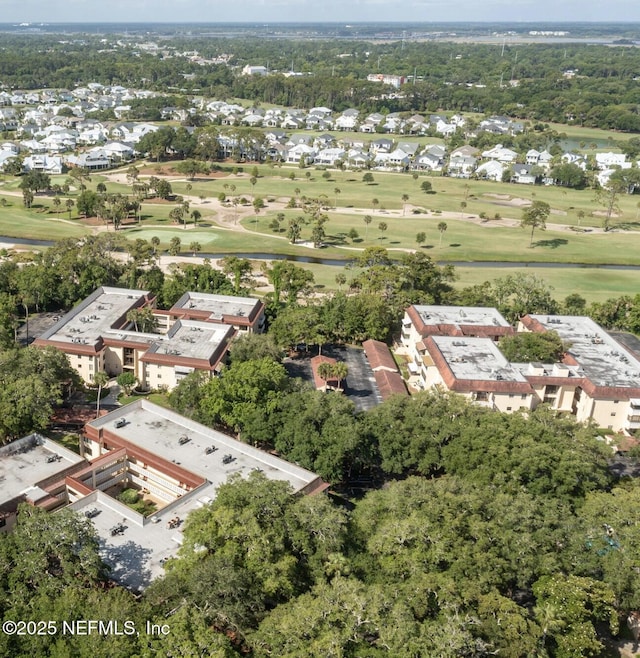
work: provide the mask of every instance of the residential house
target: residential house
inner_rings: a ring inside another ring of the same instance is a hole
[[[522,164],[516,164],[511,166],[511,181],[515,183],[524,184],[535,184],[537,178],[533,171],[534,165]]]
[[[336,162],[344,162],[346,155],[346,151],[341,148],[336,147],[332,148],[326,148],[319,151],[314,158],[314,164],[318,165],[335,166]]]
[[[334,126],[338,130],[345,130],[352,131],[357,129],[359,111],[351,108],[344,111],[340,116],[336,118]]]
[[[493,159],[503,163],[514,163],[518,155],[516,151],[502,146],[502,144],[497,144],[496,146],[488,150],[482,152],[482,157],[488,159]]]
[[[60,156],[44,154],[33,154],[23,159],[23,169],[25,172],[36,171],[43,172],[52,175],[62,174],[63,170],[62,158]]]
[[[475,174],[478,178],[486,180],[492,180],[498,182],[502,181],[503,172],[504,172],[506,166],[496,160],[490,160],[483,163],[477,167]]]

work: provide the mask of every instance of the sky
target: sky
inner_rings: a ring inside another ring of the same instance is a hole
[[[0,0],[0,22],[206,22],[338,22],[379,21],[409,22],[442,21],[510,21],[557,22],[561,21],[640,22],[640,2],[635,0],[486,0],[184,0]]]

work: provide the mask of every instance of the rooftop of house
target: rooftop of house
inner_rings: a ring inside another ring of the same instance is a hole
[[[462,339],[446,336],[434,336],[429,339],[434,344],[454,376],[458,380],[490,382],[503,382],[527,384],[527,380],[519,370],[513,367],[500,351],[494,341],[489,338],[468,338]]]
[[[640,388],[640,361],[591,319],[584,316],[559,316],[531,315],[523,318],[522,323],[529,328],[542,327],[546,330],[556,331],[564,342],[569,345],[567,352],[583,370],[585,376],[597,387]]]
[[[216,488],[227,480],[230,475],[237,473],[245,475],[256,469],[263,471],[268,478],[288,481],[294,491],[300,491],[318,479],[317,475],[277,457],[145,400],[139,400],[92,421],[87,425],[96,429],[106,429],[124,441],[148,451],[165,460],[180,465],[189,471],[206,479]],[[234,459],[225,465],[222,460],[227,453]],[[218,449],[210,454],[204,452],[209,446]],[[116,422],[124,419],[125,423],[120,427],[116,427]],[[185,436],[190,440],[181,443],[180,438]]]
[[[171,328],[166,335],[156,335],[144,356],[144,360],[151,361],[162,355],[187,359],[210,361],[220,348],[232,337],[234,330],[231,326],[215,324],[191,320],[178,320]]]
[[[214,321],[221,321],[223,317],[246,318],[253,318],[258,309],[262,306],[261,302],[254,298],[229,296],[205,293],[187,292],[171,308],[172,313],[195,311],[208,313],[208,319]]]
[[[142,306],[148,298],[149,293],[147,291],[106,287],[100,287],[76,306],[39,337],[40,341],[53,341],[61,343],[96,346],[100,339],[117,324],[127,324],[118,320],[126,320],[126,313],[136,306]]]
[[[36,489],[35,484],[67,468],[83,461],[79,455],[37,434],[33,434],[0,448],[0,503],[11,501],[28,492]]]
[[[436,327],[440,325],[467,326],[474,326],[485,327],[492,326],[497,327],[510,328],[510,325],[499,312],[497,309],[488,307],[471,307],[449,306],[427,305],[414,305],[413,308],[424,325]]]
[[[136,590],[143,589],[156,577],[162,574],[164,561],[174,556],[182,541],[182,523],[190,512],[213,501],[219,486],[233,476],[247,477],[252,471],[261,471],[268,479],[287,481],[294,491],[312,492],[321,490],[326,486],[317,475],[268,453],[183,417],[176,413],[142,399],[88,423],[88,427],[106,431],[134,455],[141,450],[165,461],[168,469],[179,467],[205,482],[187,493],[177,494],[176,499],[143,521],[119,501],[100,491],[94,491],[69,507],[85,515],[91,509],[91,519],[99,535],[101,556],[111,568],[111,576],[123,585]],[[122,524],[122,531],[114,534],[111,529]]]

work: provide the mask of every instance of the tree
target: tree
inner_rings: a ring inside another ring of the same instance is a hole
[[[104,371],[99,371],[95,373],[93,381],[96,386],[98,387],[96,403],[96,417],[98,417],[100,413],[100,405],[103,387],[107,385],[109,381],[109,375]]]
[[[265,264],[262,270],[273,287],[273,299],[276,305],[280,304],[281,295],[284,293],[287,298],[287,305],[291,305],[296,303],[299,295],[309,290],[314,281],[314,277],[312,272],[306,269],[296,265],[290,261],[282,260],[280,261],[274,261],[269,265]]]
[[[29,188],[25,187],[22,191],[23,200],[23,204],[25,208],[31,208],[34,200],[34,191]]]
[[[179,237],[172,237],[170,241],[168,250],[170,255],[175,256],[179,255],[181,248],[181,241]]]
[[[379,205],[379,199],[375,198],[373,198],[371,202],[372,207],[372,211],[375,212],[375,210]]]
[[[190,243],[189,248],[193,255],[195,257],[197,253],[201,251],[202,247],[200,243],[196,241]]]
[[[318,365],[317,372],[318,376],[324,381],[324,387],[326,391],[327,385],[327,380],[334,378],[333,368],[333,364],[328,362],[323,362]]]
[[[338,201],[338,195],[342,194],[340,188],[336,187],[335,186],[334,191],[335,201],[334,206],[337,207]]]
[[[428,194],[432,193],[432,187],[433,187],[431,182],[427,180],[423,181],[420,186],[421,190],[426,194]]]
[[[533,590],[537,600],[538,612],[553,609],[558,623],[548,625],[545,636],[545,643],[551,637],[555,642],[556,647],[554,655],[560,658],[578,658],[601,655],[604,646],[598,637],[595,626],[604,622],[611,633],[618,633],[618,619],[615,608],[615,595],[609,586],[597,580],[571,575],[562,575],[544,576],[534,584]]]
[[[149,306],[145,306],[140,308],[134,308],[129,310],[126,315],[126,320],[134,325],[134,331],[145,333],[152,332],[155,330],[157,321],[153,313],[153,309]]]
[[[73,199],[69,198],[68,197],[65,201],[65,205],[69,214],[69,219],[71,219],[71,213],[72,209],[75,205]]]
[[[53,204],[55,211],[57,217],[59,213],[61,206],[61,201],[60,196],[56,195],[53,200]]]
[[[277,362],[281,361],[283,352],[279,349],[271,335],[267,334],[246,333],[241,335],[236,336],[232,342],[230,347],[231,361],[235,363],[253,360],[258,360],[267,357]]]
[[[332,376],[336,378],[337,382],[337,387],[339,391],[341,388],[341,382],[346,379],[349,371],[347,364],[343,362],[338,361],[332,365]]]
[[[268,357],[262,359],[233,363],[222,372],[220,376],[210,380],[204,387],[204,395],[199,406],[199,416],[207,425],[223,425],[236,432],[241,432],[246,423],[257,413],[267,413],[274,408],[282,394],[290,388],[290,381],[285,368]]]
[[[559,335],[554,330],[541,333],[525,332],[501,338],[499,345],[500,349],[509,362],[538,362],[547,364],[559,362],[566,349]]]
[[[576,189],[583,189],[586,185],[586,175],[582,168],[573,163],[563,163],[554,167],[551,171],[551,176],[555,179],[556,183],[564,187]]]
[[[291,218],[288,223],[287,236],[291,244],[295,244],[301,235],[301,227],[300,223],[299,218]]]
[[[437,228],[440,234],[439,245],[440,248],[441,246],[443,236],[447,229],[448,228],[446,222],[439,222],[437,226]]]
[[[407,203],[409,199],[409,195],[407,194],[403,194],[401,198],[403,205],[402,211],[402,215],[404,216],[406,211],[406,203]]]
[[[370,215],[366,215],[362,218],[365,224],[365,240],[367,239],[368,225],[372,222],[372,218]]]
[[[531,228],[530,239],[530,243],[529,247],[533,248],[533,237],[535,229],[546,230],[546,221],[551,211],[550,205],[546,202],[534,200],[531,205],[523,211],[523,213],[520,225],[523,228]]]
[[[116,379],[118,385],[123,388],[126,394],[130,395],[132,390],[138,384],[137,379],[134,373],[130,371],[126,371],[119,374]]]
[[[420,248],[426,241],[426,233],[424,232],[420,232],[416,234],[416,242]]]
[[[224,273],[233,277],[234,285],[234,291],[236,295],[240,294],[242,286],[251,284],[252,265],[250,260],[233,256],[227,256],[221,260],[222,267]]]
[[[192,210],[190,216],[193,221],[195,226],[197,227],[197,224],[200,220],[202,216],[201,212],[197,209],[193,209],[195,210]]]
[[[374,181],[374,177],[372,173],[370,172],[365,172],[362,179],[363,182],[368,184],[372,184]]]
[[[198,174],[207,174],[209,170],[208,166],[203,162],[192,159],[188,159],[174,165],[173,167],[177,172],[185,174],[189,180],[193,181]]]
[[[381,238],[386,230],[387,230],[388,226],[386,222],[380,222],[378,225],[378,229],[381,233]]]

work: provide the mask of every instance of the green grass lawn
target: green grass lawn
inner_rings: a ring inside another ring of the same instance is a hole
[[[121,405],[126,405],[141,399],[145,399],[162,407],[169,408],[169,406],[167,394],[161,393],[135,394],[127,395],[123,393],[117,397]]]
[[[426,242],[420,248],[437,260],[483,261],[546,262],[640,264],[640,233],[612,231],[608,233],[578,233],[571,231],[536,231],[534,235],[534,248],[529,248],[529,232],[518,227],[501,226],[500,221],[489,221],[482,225],[453,218],[444,219],[447,228],[441,239],[438,225],[443,219],[438,214],[396,216],[377,211],[367,213],[373,218],[368,228],[364,221],[365,213],[353,214],[331,214],[325,226],[329,247],[311,251],[310,255],[335,258],[349,258],[368,246],[382,246],[390,250],[417,249],[416,236],[420,231],[426,233]],[[275,235],[268,225],[276,213],[268,212],[266,216],[247,218],[242,223],[248,230]],[[360,235],[354,243],[345,236],[353,227]],[[303,226],[302,240],[310,240],[311,226]],[[301,213],[295,210],[285,210],[286,220]],[[382,222],[388,227],[383,233],[379,228]]]
[[[552,294],[559,302],[572,293],[580,294],[589,302],[601,302],[609,298],[625,295],[633,295],[638,294],[640,274],[636,271],[607,270],[595,268],[540,268],[519,266],[509,267],[474,267],[456,266],[455,270],[457,277],[453,287],[460,289],[517,273],[532,274],[538,276],[553,288]],[[340,267],[305,263],[304,268],[313,272],[316,292],[323,292],[339,289],[335,279],[338,273],[344,273],[348,281],[360,271],[356,268],[346,270]]]
[[[48,212],[46,201],[37,198],[32,209],[24,209],[20,198],[12,196],[7,196],[7,205],[0,208],[0,235],[18,238],[41,239],[57,240],[72,237],[78,238],[89,234],[90,230],[78,223],[71,223],[59,220],[68,220],[68,213],[61,213],[57,216]],[[40,212],[43,207],[46,212]]]

